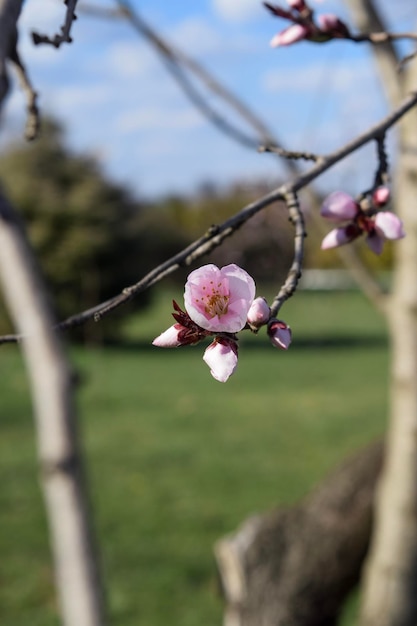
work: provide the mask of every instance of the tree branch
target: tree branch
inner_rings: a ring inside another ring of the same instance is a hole
[[[26,138],[30,140],[35,138],[38,133],[40,124],[39,111],[37,105],[37,95],[32,86],[26,70],[17,50],[18,37],[17,22],[20,15],[22,4],[22,0],[0,0],[0,112],[9,90],[9,80],[7,70],[7,63],[12,62],[23,89],[26,96],[28,113],[25,132]]]
[[[32,38],[35,45],[44,44],[48,44],[53,46],[58,49],[62,43],[73,43],[70,34],[73,22],[77,19],[75,12],[78,0],[64,0],[66,7],[66,11],[64,23],[61,27],[61,32],[57,34],[52,38],[48,36],[39,34],[35,32],[32,33]]]
[[[100,319],[135,296],[172,273],[180,267],[188,266],[217,247],[257,213],[274,202],[284,200],[302,189],[334,165],[389,129],[411,109],[417,105],[417,93],[413,93],[403,101],[399,107],[370,129],[334,152],[320,158],[318,162],[308,170],[291,181],[279,187],[246,207],[220,225],[215,225],[210,228],[207,233],[180,252],[155,268],[136,283],[126,288],[118,295],[85,311],[70,317],[56,326],[61,329],[69,329],[80,325],[91,319]],[[0,344],[19,340],[19,335],[8,335],[0,338]]]

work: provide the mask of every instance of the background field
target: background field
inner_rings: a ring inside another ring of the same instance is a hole
[[[181,293],[160,293],[153,308],[127,322],[126,345],[101,349],[71,349],[72,361],[82,380],[78,395],[97,529],[99,534],[112,623],[116,626],[220,626],[222,606],[212,554],[214,540],[236,528],[248,515],[298,500],[340,460],[382,432],[386,417],[387,345],[383,323],[358,293],[300,293],[283,309],[283,317],[293,327],[294,342],[287,354],[272,348],[264,335],[241,340],[239,369],[225,386],[213,380],[201,358],[205,346],[166,351],[149,346],[152,338],[170,325],[171,295],[181,301]],[[37,479],[33,425],[24,372],[16,346],[3,346],[0,350],[1,377],[0,446],[0,623],[4,626],[54,626],[58,625],[44,514]]]

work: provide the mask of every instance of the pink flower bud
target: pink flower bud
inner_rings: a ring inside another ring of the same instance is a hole
[[[354,240],[354,239],[362,232],[353,225],[349,225],[347,226],[334,229],[328,233],[321,243],[321,249],[325,250],[341,246]]]
[[[388,211],[377,213],[375,217],[375,228],[378,234],[386,239],[391,240],[396,240],[405,237],[405,234],[402,221],[393,213]]]
[[[268,327],[268,334],[270,338],[271,342],[273,346],[280,349],[287,350],[292,340],[292,335],[290,327],[282,321],[278,320],[273,320]]]
[[[324,201],[320,212],[321,216],[332,221],[344,221],[353,219],[357,214],[359,210],[358,206],[354,199],[348,194],[342,191],[335,191],[327,197]]]
[[[238,357],[237,350],[237,345],[235,341],[223,338],[216,338],[207,348],[203,357],[204,362],[210,367],[210,372],[214,378],[220,382],[226,382],[228,379],[234,372],[237,366]]]
[[[384,186],[381,186],[374,190],[374,191],[372,195],[372,200],[374,205],[378,207],[384,206],[389,201],[390,197],[390,191],[388,187]]]
[[[304,0],[287,0],[287,3],[290,7],[292,9],[300,12],[304,10],[306,7]]]
[[[287,46],[307,38],[310,33],[310,29],[304,25],[298,24],[293,24],[281,32],[280,32],[275,35],[272,39],[270,43],[271,47]]]
[[[322,14],[318,16],[317,20],[321,31],[332,35],[336,37],[345,37],[349,35],[349,31],[345,23],[339,19],[336,15],[332,14]]]
[[[247,321],[252,327],[258,328],[263,325],[267,323],[271,315],[271,311],[269,306],[266,301],[264,297],[257,297],[253,302],[248,312]]]
[[[158,347],[169,348],[173,348],[182,345],[182,343],[180,340],[180,333],[187,330],[180,324],[175,324],[169,328],[153,340],[152,344]]]

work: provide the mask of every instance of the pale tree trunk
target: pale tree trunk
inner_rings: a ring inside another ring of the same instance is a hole
[[[391,339],[390,417],[387,440],[386,461],[378,492],[375,514],[376,520],[371,552],[366,566],[361,621],[362,626],[415,626],[417,622],[417,111],[411,111],[401,124],[400,133],[401,153],[396,181],[395,200],[397,211],[404,222],[407,236],[396,248],[395,274],[393,292],[387,312]],[[417,89],[417,65],[414,61],[408,69],[404,87],[407,92]]]
[[[90,522],[88,499],[86,493],[81,452],[77,432],[77,418],[73,400],[71,375],[60,340],[53,329],[54,321],[49,309],[46,295],[32,255],[22,230],[10,205],[0,191],[0,277],[9,311],[17,330],[23,337],[21,341],[31,387],[35,412],[40,474],[50,529],[50,536],[55,568],[55,573],[64,626],[102,626],[104,622],[103,597]]]
[[[386,457],[375,504],[375,523],[370,553],[365,566],[360,622],[362,626],[415,626],[417,622],[417,316],[417,111],[412,111],[401,121],[399,136],[399,156],[395,181],[395,209],[405,223],[406,238],[396,245],[393,292],[386,310],[391,345],[389,425],[387,430]],[[398,56],[391,42],[373,49],[382,84],[391,106],[395,106],[399,98],[417,88],[417,65],[415,60],[408,64],[402,74],[398,72]],[[346,0],[357,27],[364,32],[387,30],[373,0]]]

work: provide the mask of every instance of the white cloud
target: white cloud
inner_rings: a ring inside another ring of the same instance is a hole
[[[225,20],[236,21],[245,21],[265,14],[265,11],[260,0],[213,0],[213,6],[216,13]]]

